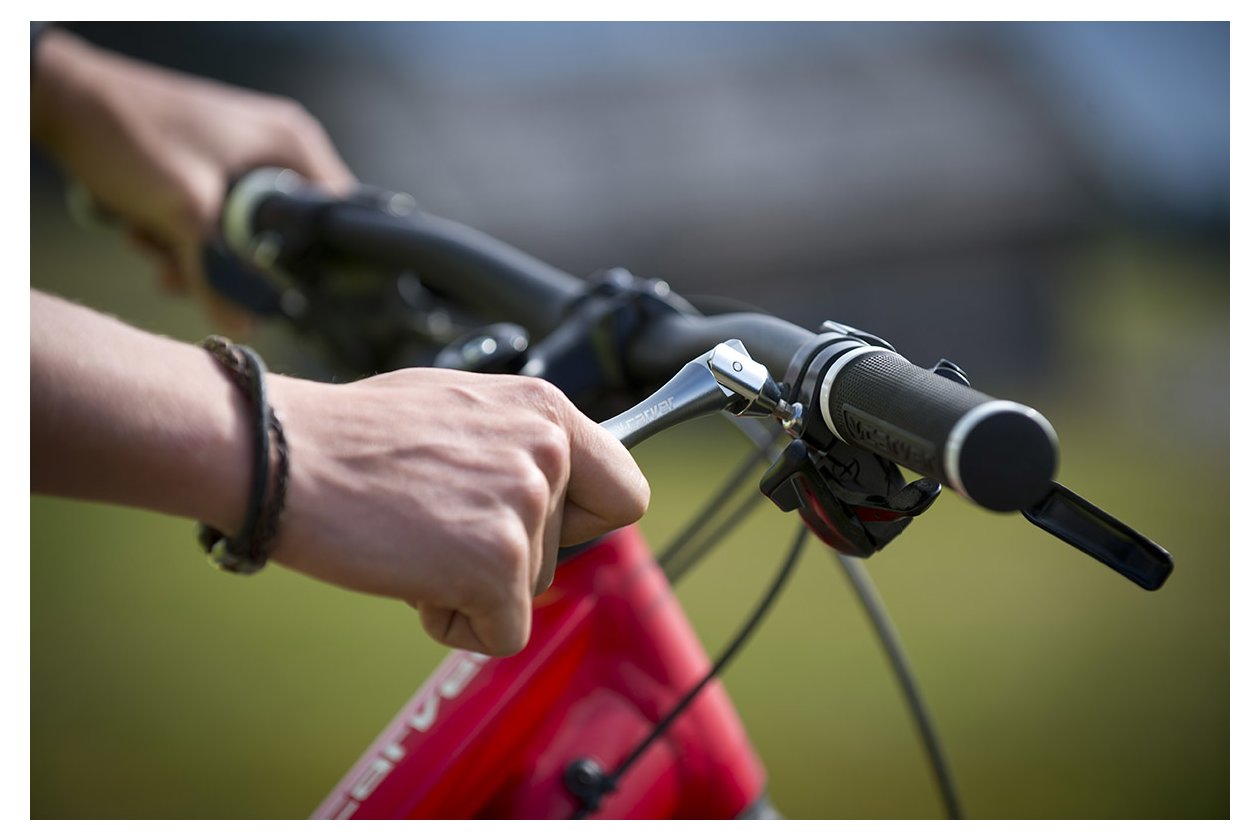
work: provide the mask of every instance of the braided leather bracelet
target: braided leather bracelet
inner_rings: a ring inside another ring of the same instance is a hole
[[[245,521],[239,533],[231,538],[205,523],[199,523],[198,539],[203,548],[221,569],[240,574],[253,574],[265,566],[274,546],[284,505],[288,476],[288,456],[287,443],[280,420],[268,403],[265,378],[266,368],[260,357],[251,348],[235,344],[219,336],[210,336],[201,344],[225,370],[234,384],[243,392],[249,404],[254,430],[253,472]],[[271,474],[271,442],[274,436],[277,457],[274,480]]]

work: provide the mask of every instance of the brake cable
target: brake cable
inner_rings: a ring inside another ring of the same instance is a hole
[[[735,469],[698,513],[688,522],[658,555],[658,562],[670,582],[675,583],[737,525],[762,496],[759,488],[714,527],[708,528],[719,512],[731,499],[733,491],[740,486],[763,460],[769,457],[778,441],[772,435],[763,441],[754,440],[750,430],[724,414],[756,446]],[[706,529],[711,532],[696,545],[692,546]]]
[[[674,584],[731,533],[736,526],[746,519],[750,512],[763,502],[764,498],[759,489],[754,487],[751,493],[747,494],[743,501],[738,505],[694,547],[684,555],[676,554],[668,558],[669,566],[662,559],[661,567],[669,583]]]
[[[896,679],[909,706],[921,741],[930,761],[934,777],[949,819],[964,819],[956,782],[949,765],[940,739],[894,624],[879,595],[874,582],[859,559],[836,551],[836,556],[868,617],[895,674]]]
[[[566,767],[564,777],[566,784],[579,800],[579,806],[570,819],[583,819],[598,810],[604,797],[615,790],[619,781],[626,773],[669,728],[705,688],[726,666],[741,649],[764,618],[782,590],[801,555],[809,532],[803,524],[798,530],[776,575],[753,611],[707,672],[653,728],[611,773],[605,773],[593,759],[579,759]]]

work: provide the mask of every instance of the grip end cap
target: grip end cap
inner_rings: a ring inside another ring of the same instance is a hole
[[[950,484],[977,504],[991,510],[1004,512],[1019,510],[1035,504],[1049,492],[1058,467],[1057,436],[1047,420],[1035,410],[1012,402],[995,401],[979,406],[960,420],[951,433],[946,449],[946,472]]]

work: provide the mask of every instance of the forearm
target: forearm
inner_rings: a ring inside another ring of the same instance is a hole
[[[95,312],[31,290],[31,491],[140,507],[204,521],[228,533],[236,532],[244,516],[251,465],[252,434],[243,398],[206,352],[193,346],[143,332]]]
[[[629,454],[616,439],[580,413],[556,388],[538,379],[411,368],[341,386],[268,375],[269,402],[283,421],[289,456],[285,503],[273,559],[309,575],[352,589],[401,599],[419,609],[424,629],[444,644],[500,655],[519,651],[529,637],[531,596],[550,585],[559,545],[580,543],[641,517],[648,501],[648,486]],[[245,399],[205,351],[140,331],[89,310],[31,291],[31,403],[32,491],[135,506],[200,520],[227,534],[240,531],[246,508],[254,438]]]

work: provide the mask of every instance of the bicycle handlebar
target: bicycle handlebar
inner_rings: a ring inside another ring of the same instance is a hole
[[[552,332],[584,294],[588,286],[578,279],[472,228],[414,210],[414,205],[396,194],[381,194],[379,202],[330,202],[327,196],[284,170],[256,170],[236,183],[225,206],[224,232],[235,252],[248,255],[270,233],[299,249],[315,242],[329,254],[386,263],[415,271],[429,287],[492,318],[517,322],[537,336]],[[1031,408],[993,398],[918,367],[887,349],[864,345],[836,359],[820,378],[813,405],[835,437],[945,483],[983,507],[1004,512],[1029,507],[1049,493],[1057,461],[1057,439],[1047,420]],[[685,363],[722,341],[739,337],[754,358],[782,380],[797,350],[817,340],[816,333],[772,316],[747,313],[706,317],[670,312],[648,321],[624,348],[624,369],[633,381],[655,387],[674,376]]]
[[[662,316],[646,324],[627,346],[625,359],[627,368],[636,379],[647,382],[660,383],[676,373],[683,362],[732,337],[739,338],[748,349],[751,356],[766,366],[777,379],[784,379],[796,351],[816,338],[815,333],[798,325],[767,314],[755,313],[733,313],[707,316],[672,314]]]
[[[537,336],[556,328],[570,306],[584,294],[585,282],[475,229],[430,214],[415,212],[414,203],[399,194],[385,194],[380,205],[328,201],[329,197],[287,170],[257,169],[238,180],[229,193],[224,209],[223,230],[230,249],[247,256],[256,246],[255,237],[270,232],[291,236],[300,248],[316,242],[331,255],[363,259],[375,264],[386,263],[414,271],[431,289],[473,307],[493,319],[508,320],[521,325]]]
[[[862,346],[843,354],[828,368],[820,387],[820,404],[827,427],[840,439],[874,452],[946,484],[983,507],[998,511],[1013,511],[1031,506],[1049,493],[1058,461],[1058,439],[1052,427],[1038,411],[1014,402],[996,399],[915,365],[888,349]]]

